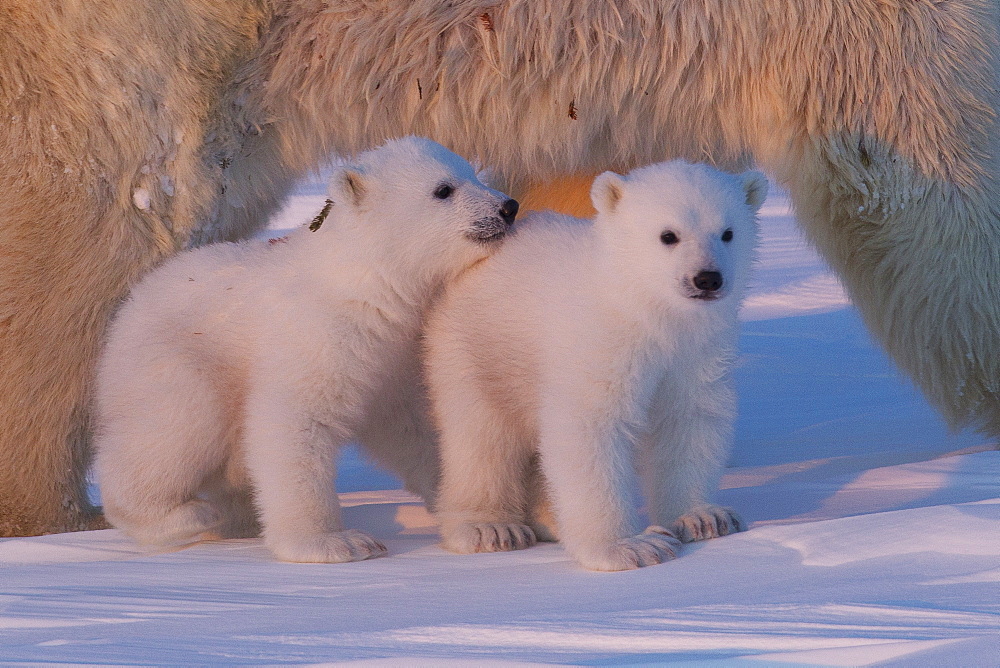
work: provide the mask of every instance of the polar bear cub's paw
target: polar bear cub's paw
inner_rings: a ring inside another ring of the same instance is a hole
[[[477,522],[473,523],[461,523],[442,531],[442,543],[445,548],[453,552],[464,554],[518,550],[528,548],[537,542],[535,534],[529,526],[516,523],[502,523]]]
[[[670,527],[670,532],[679,537],[681,541],[686,543],[714,538],[747,530],[746,524],[738,514],[730,508],[713,505],[705,505],[693,509],[676,520]]]
[[[380,541],[361,531],[353,529],[337,532],[290,536],[276,538],[266,541],[277,558],[284,561],[306,563],[337,563],[363,560],[386,555],[388,550]]]
[[[659,564],[676,558],[682,543],[665,528],[652,525],[641,534],[617,540],[611,547],[605,550],[579,556],[578,561],[587,569],[601,571],[614,571],[629,570]]]

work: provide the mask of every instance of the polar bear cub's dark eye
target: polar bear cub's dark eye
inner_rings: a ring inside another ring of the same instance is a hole
[[[726,229],[721,236],[721,241],[729,243],[733,238],[733,233],[732,229]]]
[[[435,189],[433,193],[434,197],[442,200],[447,199],[453,194],[454,190],[453,186],[446,183],[442,183]]]
[[[672,231],[667,230],[661,233],[660,238],[661,242],[666,245],[673,245],[677,244],[680,240],[677,234]]]

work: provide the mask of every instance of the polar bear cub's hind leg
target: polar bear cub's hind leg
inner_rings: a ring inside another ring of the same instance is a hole
[[[427,372],[433,375],[439,410],[447,410],[448,418],[438,423],[444,439],[463,446],[441,449],[442,464],[448,484],[441,489],[439,520],[443,546],[451,551],[464,554],[524,549],[536,544],[536,535],[527,522],[527,482],[533,469],[531,440],[504,419],[503,409],[494,404],[480,385],[454,381],[445,370],[430,365]],[[445,337],[440,344],[456,355],[462,354],[457,344],[452,347]]]
[[[207,482],[226,465],[227,443],[234,436],[231,411],[209,381],[190,360],[176,354],[176,344],[167,337],[161,341],[142,324],[140,314],[146,313],[147,322],[156,318],[148,314],[149,295],[140,288],[123,308],[121,316],[111,329],[108,349],[99,366],[97,389],[98,422],[95,463],[104,511],[110,522],[140,542],[155,545],[179,545],[197,540],[203,533],[215,531],[226,521],[224,509],[201,494]],[[169,365],[150,361],[172,357]],[[147,359],[137,358],[136,351],[141,350]]]

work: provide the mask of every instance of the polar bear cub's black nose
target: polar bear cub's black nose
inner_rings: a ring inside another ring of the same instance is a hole
[[[694,286],[699,290],[706,292],[714,292],[719,290],[723,285],[723,278],[720,272],[716,271],[702,271],[694,276],[693,281]]]
[[[519,209],[519,202],[513,199],[508,199],[503,204],[499,210],[499,215],[501,218],[508,226],[513,224],[514,220]]]

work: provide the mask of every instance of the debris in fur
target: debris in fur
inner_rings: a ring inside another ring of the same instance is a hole
[[[312,221],[309,226],[310,231],[316,232],[321,227],[334,203],[331,199],[327,198],[324,206],[320,212]]]

